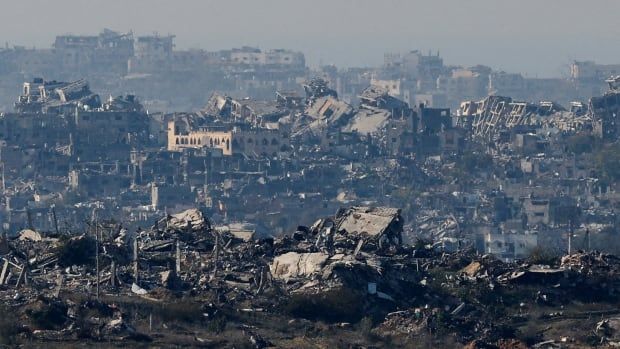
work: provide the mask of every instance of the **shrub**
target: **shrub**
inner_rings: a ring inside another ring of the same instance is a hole
[[[541,341],[543,338],[542,334],[538,331],[536,327],[532,325],[528,325],[526,326],[520,330],[517,337],[528,345],[533,345]]]
[[[81,237],[75,238],[66,241],[60,248],[58,253],[59,257],[59,265],[63,267],[68,267],[74,265],[83,266],[81,265],[94,266],[95,264],[96,241],[92,237],[85,236]]]
[[[5,307],[0,308],[0,313],[4,315],[0,319],[0,344],[9,346],[15,344],[16,340],[16,336],[19,332],[17,321],[10,311],[8,311]]]
[[[529,263],[533,264],[554,265],[558,260],[558,255],[551,250],[540,247],[535,247],[537,248],[532,249],[527,259]]]
[[[63,303],[57,302],[50,302],[48,303],[44,300],[39,300],[36,309],[29,309],[25,311],[34,326],[39,329],[50,330],[57,330],[62,328],[67,319],[66,317],[67,307]]]
[[[284,311],[293,316],[305,318],[311,320],[322,320],[328,322],[356,322],[363,316],[364,300],[360,294],[351,290],[343,289],[325,291],[318,294],[294,294],[284,306]]]
[[[203,317],[201,309],[196,303],[188,302],[181,302],[179,303],[173,303],[165,304],[160,308],[158,308],[153,312],[157,315],[163,320],[169,322],[177,321],[187,323],[193,323],[201,321]]]
[[[206,326],[208,331],[218,334],[224,331],[226,327],[227,323],[227,319],[223,315],[219,315],[214,318],[208,322],[207,326]]]
[[[365,338],[367,338],[371,337],[371,332],[373,328],[373,319],[367,316],[361,319],[358,326],[360,334]]]

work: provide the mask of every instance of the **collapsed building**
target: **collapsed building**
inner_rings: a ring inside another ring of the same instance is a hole
[[[293,135],[296,139],[318,144],[323,150],[336,152],[340,154],[386,153],[392,156],[400,154],[434,152],[443,147],[459,148],[462,136],[451,132],[452,128],[449,109],[431,108],[422,104],[413,108],[407,103],[391,95],[388,90],[380,86],[370,85],[359,95],[360,101],[359,107],[354,107],[348,103],[338,99],[336,95],[325,92],[308,94],[308,105],[301,115],[297,115],[292,125]],[[313,80],[308,85],[319,85],[324,87],[312,89],[305,87],[309,91],[327,89],[327,82],[320,80],[321,84]],[[352,142],[364,144],[367,149],[352,149]]]
[[[618,84],[620,81],[620,77],[613,77],[605,81],[609,84],[609,89],[603,96],[597,97],[592,97],[588,105],[588,115],[594,119],[595,126],[594,127],[596,136],[608,140],[616,140],[619,134],[617,116],[619,110],[620,102],[619,96],[620,92]]]
[[[260,234],[246,226],[217,226],[199,210],[192,209],[158,218],[148,229],[127,230],[120,222],[94,220],[88,233],[70,237],[26,229],[14,238],[0,238],[0,295],[9,318],[18,313],[21,330],[8,333],[16,342],[79,341],[86,343],[146,343],[166,345],[188,340],[195,345],[217,340],[220,345],[235,343],[263,343],[254,347],[286,346],[292,336],[332,345],[335,337],[347,336],[358,326],[373,334],[373,343],[388,343],[392,347],[405,347],[416,341],[432,341],[438,346],[490,343],[513,343],[520,345],[603,342],[616,343],[616,327],[612,313],[597,313],[596,305],[614,301],[620,287],[609,275],[620,271],[620,261],[616,256],[593,252],[578,252],[549,260],[548,264],[506,263],[487,255],[476,255],[466,248],[451,252],[442,251],[420,242],[413,246],[400,241],[404,223],[399,210],[394,208],[352,206],[320,220],[311,226],[300,225],[293,233],[277,238]],[[320,335],[297,331],[296,323],[310,324],[320,320],[330,331],[320,331]],[[576,320],[570,332],[562,331],[558,322]],[[536,335],[526,333],[528,326],[548,329]],[[195,311],[170,308],[172,304],[184,305]],[[350,341],[365,343],[364,336],[358,336]],[[276,330],[281,322],[287,330]],[[584,333],[594,333],[593,339]]]
[[[204,127],[198,130],[192,130],[184,120],[169,121],[168,126],[168,151],[179,151],[185,149],[217,149],[221,151],[223,155],[229,156],[234,154],[241,155],[248,157],[275,157],[279,153],[285,153],[289,151],[290,147],[290,140],[287,129],[256,128],[246,125],[210,127]]]
[[[342,130],[346,131],[353,131],[375,138],[381,148],[385,148],[390,155],[401,154],[435,152],[445,146],[458,148],[459,140],[451,130],[452,128],[450,110],[445,108],[430,108],[423,104],[412,107],[407,103],[390,95],[387,90],[381,87],[371,86],[360,95],[361,104],[358,112]],[[440,141],[440,135],[449,135],[443,139],[450,139],[450,144]]]
[[[23,92],[15,105],[16,112],[0,114],[0,137],[3,142],[0,148],[0,159],[3,170],[3,192],[7,197],[7,204],[12,197],[20,196],[17,182],[38,181],[37,189],[38,193],[59,192],[62,199],[48,202],[44,200],[30,202],[30,209],[49,211],[51,205],[63,206],[67,193],[72,192],[78,197],[84,192],[88,197],[101,193],[121,193],[120,187],[129,187],[133,177],[122,172],[120,161],[128,159],[132,150],[143,149],[153,144],[149,136],[149,117],[140,102],[132,95],[110,98],[102,103],[99,96],[91,91],[87,82],[83,80],[68,83],[36,79],[31,83],[25,83]],[[6,214],[5,228],[15,229],[16,225],[25,224],[19,215],[20,208],[15,204],[2,207]],[[68,208],[67,215],[76,209]],[[41,219],[42,223],[46,224],[47,219]],[[91,188],[83,190],[92,184]]]
[[[564,108],[553,102],[541,102],[538,104],[534,104],[526,102],[515,101],[511,97],[497,96],[492,95],[478,102],[468,101],[462,103],[458,113],[457,121],[457,125],[471,128],[473,137],[479,137],[483,139],[493,139],[498,136],[501,131],[508,130],[521,126],[535,125],[539,121],[539,117],[547,117],[554,114],[565,112]]]
[[[109,29],[104,29],[99,35],[95,36],[63,35],[57,36],[53,45],[54,49],[54,53],[59,63],[57,67],[65,71],[76,71],[81,73],[90,70],[104,74],[116,73],[121,74],[127,73],[127,62],[134,54],[134,40],[132,32],[124,33],[116,32]]]
[[[91,92],[88,84],[85,80],[80,80],[68,83],[67,82],[45,81],[41,78],[36,78],[30,83],[24,83],[23,89],[23,93],[15,104],[15,108],[18,113],[25,112],[40,113],[55,112],[59,112],[66,108],[70,109],[76,107],[86,110],[100,107],[101,103],[98,95]]]
[[[286,314],[317,319],[316,309],[345,329],[366,316],[379,334],[455,336],[460,344],[476,338],[494,342],[499,336],[520,337],[510,331],[523,328],[521,315],[533,320],[550,308],[529,307],[531,301],[571,307],[567,300],[590,288],[599,296],[616,293],[617,285],[605,271],[617,271],[615,257],[588,251],[598,248],[614,252],[618,220],[613,208],[620,202],[614,160],[616,79],[610,79],[610,91],[586,104],[574,101],[567,111],[555,102],[530,103],[496,95],[475,102],[491,78],[493,91],[513,91],[518,98],[529,83],[516,74],[494,74],[488,66],[457,70],[444,66],[440,57],[413,52],[402,58],[388,57],[383,71],[362,68],[340,71],[334,66],[321,67],[321,77],[297,86],[306,73],[302,57],[287,51],[270,52],[247,48],[217,54],[200,51],[174,51],[173,36],[138,37],[128,72],[120,86],[145,85],[164,90],[168,99],[175,93],[202,106],[208,85],[199,83],[212,78],[224,92],[212,94],[205,106],[196,112],[154,113],[133,94],[101,99],[85,80],[61,82],[39,79],[26,83],[13,112],[0,115],[1,224],[9,235],[0,245],[9,263],[0,279],[0,296],[14,306],[22,306],[43,289],[93,294],[93,284],[133,299],[167,302],[181,299],[214,304],[195,316],[201,325],[212,324],[213,312]],[[130,320],[105,316],[88,320],[106,331],[130,328]],[[100,280],[91,260],[79,261],[62,249],[71,245],[71,251],[101,251]],[[465,101],[454,119],[444,98],[462,88]],[[75,306],[69,305],[62,332],[77,336]],[[597,325],[597,341],[614,334],[614,320]],[[183,89],[164,88],[156,80],[167,76],[183,82]],[[90,236],[103,232],[100,249],[93,250]],[[313,326],[296,318],[287,328]],[[96,216],[116,218],[104,224],[92,224]],[[99,48],[98,40],[86,38],[82,45]],[[513,317],[493,318],[494,310]],[[277,309],[274,298],[291,308]],[[565,262],[553,257],[568,252]],[[128,39],[111,35],[112,43]],[[105,337],[89,330],[98,341]],[[336,306],[353,305],[346,312]],[[18,284],[21,297],[12,293]],[[46,334],[59,337],[58,329]]]
[[[308,104],[312,104],[315,100],[320,98],[330,96],[336,99],[338,98],[337,92],[329,87],[327,81],[323,79],[319,78],[315,78],[310,80],[305,84],[303,85],[306,95],[306,99]]]
[[[322,147],[329,147],[330,143],[328,140],[333,137],[333,130],[343,126],[350,120],[354,113],[353,107],[345,102],[339,100],[332,96],[328,96],[318,98],[307,108],[301,116],[296,119],[292,127],[294,131],[293,137],[301,137],[306,139],[311,138],[317,138],[323,140]],[[335,145],[332,141],[330,145]]]
[[[418,105],[412,107],[379,86],[371,86],[360,95],[360,106],[355,107],[329,94],[316,98],[309,104],[295,93],[276,94],[275,100],[259,101],[214,94],[206,107],[195,113],[149,114],[135,96],[110,97],[98,106],[80,107],[80,99],[68,99],[66,108],[72,112],[50,109],[46,113],[4,113],[2,134],[7,144],[0,153],[6,165],[7,200],[4,210],[12,218],[8,226],[14,231],[29,226],[27,210],[16,208],[27,203],[31,212],[38,211],[31,226],[53,226],[51,205],[55,205],[57,214],[73,224],[69,211],[83,216],[93,207],[105,207],[134,225],[143,225],[155,215],[196,205],[206,209],[223,223],[232,218],[254,223],[267,221],[266,226],[281,233],[295,224],[290,214],[302,217],[323,212],[343,203],[369,204],[413,202],[410,207],[433,207],[441,218],[453,214],[466,233],[456,228],[441,236],[436,229],[411,229],[416,233],[435,230],[430,236],[440,238],[445,246],[456,245],[466,235],[484,236],[477,225],[519,233],[535,228],[534,217],[520,227],[515,221],[522,215],[532,216],[527,207],[520,207],[514,202],[524,202],[531,193],[509,193],[510,204],[493,206],[495,191],[505,195],[509,184],[522,185],[526,181],[549,177],[549,183],[562,180],[553,193],[542,193],[541,197],[549,199],[569,191],[591,192],[597,188],[593,180],[584,185],[574,183],[591,175],[587,159],[576,157],[558,157],[567,146],[563,138],[568,129],[558,125],[583,121],[582,130],[586,129],[588,115],[577,117],[552,103],[541,103],[525,125],[513,125],[513,135],[501,130],[499,140],[513,140],[485,150],[466,136],[470,129],[451,123],[450,109]],[[458,175],[465,171],[476,171],[480,178],[470,189],[467,178]],[[408,195],[412,190],[424,192],[429,184],[433,189],[425,195],[434,199],[425,203],[426,198]],[[60,192],[59,198],[35,200],[35,195]],[[539,224],[558,230],[558,223],[548,217]],[[265,206],[271,207],[268,215],[260,215]],[[456,191],[459,199],[446,197]],[[596,202],[590,195],[588,203]],[[534,105],[526,108],[530,114]]]
[[[99,96],[90,91],[88,82],[81,80],[69,83],[55,82],[48,82],[36,78],[34,83],[24,83],[24,93],[15,105],[16,113],[3,114],[1,124],[4,129],[3,136],[9,143],[22,144],[34,141],[34,144],[61,145],[68,147],[70,155],[79,157],[83,161],[113,157],[112,148],[119,147],[128,153],[131,147],[139,148],[150,143],[148,134],[149,124],[147,113],[135,97],[131,95],[112,98],[102,104]]]

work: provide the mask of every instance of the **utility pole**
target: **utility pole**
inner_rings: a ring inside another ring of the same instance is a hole
[[[568,242],[568,254],[570,257],[572,250],[571,251],[572,246],[572,239],[573,231],[572,220],[569,220],[569,225]]]
[[[2,187],[3,195],[6,190],[5,173],[5,169],[4,162],[1,163],[2,171],[2,179],[1,177],[2,183]]]
[[[111,285],[112,287],[116,287],[116,264],[114,259],[112,259],[111,264],[111,274],[112,272],[111,279]]]
[[[52,212],[53,216],[54,226],[56,233],[57,234],[59,234],[59,232],[57,216],[55,209],[55,206],[52,206]]]
[[[133,251],[133,257],[134,281],[137,285],[139,280],[138,271],[138,245],[137,238],[138,237],[134,238]]]
[[[215,255],[214,259],[213,274],[213,278],[216,276],[218,267],[219,251],[219,247],[220,242],[219,239],[220,237],[219,232],[215,232],[216,236],[215,238],[214,255]]]
[[[99,257],[99,239],[98,226],[98,222],[99,221],[95,220],[95,230],[96,252],[96,299],[99,300],[100,286],[100,276]]]
[[[205,187],[209,186],[208,185],[208,170],[206,162],[206,160],[203,160],[204,175]]]
[[[30,230],[34,230],[33,222],[32,219],[32,215],[29,209],[26,209],[27,219],[28,227]]]
[[[181,270],[181,259],[180,244],[178,239],[177,238],[176,245],[176,264],[175,269],[176,275],[179,275]]]

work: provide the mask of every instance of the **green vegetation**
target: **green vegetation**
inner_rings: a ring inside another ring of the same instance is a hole
[[[4,315],[0,317],[0,345],[4,345],[9,346],[15,344],[17,334],[19,333],[18,322],[14,315],[4,307],[0,307],[0,313]]]
[[[571,136],[566,139],[566,146],[568,151],[573,153],[579,155],[586,153],[590,153],[596,150],[600,149],[601,145],[599,139],[591,135],[583,134],[577,134],[572,136]]]
[[[484,153],[476,152],[465,152],[457,163],[457,167],[462,171],[466,173],[473,173],[479,171],[491,169],[493,162],[492,156]]]
[[[551,265],[558,264],[559,260],[558,254],[551,250],[540,247],[536,247],[530,251],[527,261],[532,264]]]
[[[63,267],[68,267],[74,265],[82,265],[95,266],[95,259],[96,243],[94,238],[87,236],[65,240],[59,251],[59,265]]]
[[[607,146],[602,149],[595,157],[595,165],[603,180],[611,183],[620,180],[620,143],[615,143]]]
[[[298,294],[293,295],[284,307],[284,311],[292,316],[299,317],[311,320],[322,320],[328,322],[339,322],[343,321],[350,322],[356,322],[361,319],[364,314],[364,301],[362,296],[349,290],[333,290],[316,295]]]
[[[67,306],[61,302],[54,302],[41,298],[35,303],[29,306],[32,308],[27,309],[25,313],[29,318],[34,328],[46,330],[57,330],[62,329],[67,319],[66,315],[67,311]]]

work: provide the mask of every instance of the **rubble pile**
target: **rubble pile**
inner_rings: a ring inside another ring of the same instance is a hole
[[[290,317],[331,322],[361,323],[370,317],[372,336],[404,341],[419,338],[449,338],[464,345],[475,340],[492,345],[528,341],[529,346],[543,341],[539,334],[528,339],[520,330],[529,319],[543,318],[559,321],[572,317],[566,312],[587,286],[598,295],[604,290],[609,297],[617,288],[614,276],[620,265],[618,257],[596,252],[579,252],[559,258],[551,265],[532,264],[527,261],[506,263],[490,255],[479,255],[470,248],[446,253],[432,244],[419,243],[412,247],[402,242],[404,222],[399,209],[357,206],[339,210],[335,215],[320,219],[310,226],[299,226],[293,233],[278,237],[257,238],[230,227],[216,227],[200,210],[192,209],[163,217],[148,229],[129,232],[119,224],[92,222],[92,231],[73,237],[51,235],[28,230],[13,238],[4,237],[0,243],[3,264],[0,291],[4,304],[20,316],[19,337],[37,341],[88,339],[92,341],[139,341],[156,342],[162,339],[147,331],[133,312],[148,309],[151,328],[153,313],[161,314],[157,307],[168,307],[180,302],[174,310],[176,318],[224,332],[231,313],[270,317]],[[602,338],[613,334],[609,321],[600,323],[595,332]],[[246,336],[278,344],[252,329],[243,328]]]
[[[595,251],[590,253],[580,252],[564,256],[561,259],[561,266],[576,271],[581,274],[591,275],[600,274],[606,274],[609,276],[617,275],[615,274],[620,271],[620,260],[617,256]]]

